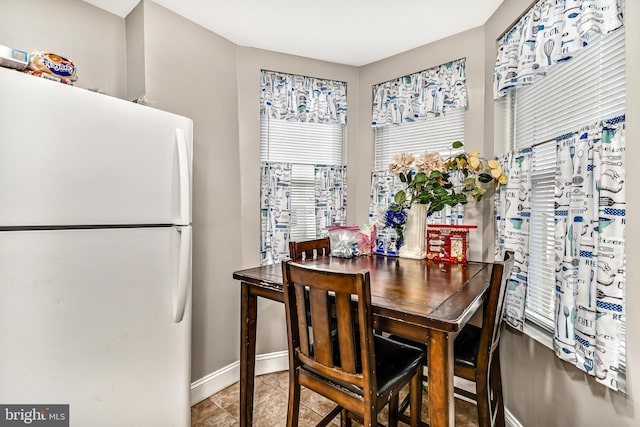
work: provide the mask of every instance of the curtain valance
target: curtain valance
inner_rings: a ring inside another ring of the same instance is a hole
[[[467,107],[467,97],[465,63],[465,58],[458,60],[373,86],[373,102],[372,127],[380,127],[393,124],[423,120],[430,116],[438,116],[449,109]]]
[[[317,123],[346,124],[347,102],[346,94],[347,86],[345,82],[336,81],[264,70],[261,71],[261,115],[276,119],[307,123]]]
[[[504,96],[510,89],[531,85],[537,78],[546,74],[548,68],[559,62],[565,61],[571,58],[582,49],[587,46],[596,34],[606,34],[623,26],[624,0],[540,0],[524,15],[512,29],[507,32],[499,42],[498,54],[494,70],[494,99]]]

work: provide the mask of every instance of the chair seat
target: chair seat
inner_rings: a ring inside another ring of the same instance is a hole
[[[456,365],[465,366],[472,368],[476,368],[477,364],[477,357],[481,333],[481,328],[471,324],[467,324],[461,331],[454,341],[454,360]]]
[[[399,381],[401,381],[411,377],[419,365],[423,362],[424,354],[421,349],[407,343],[398,342],[378,335],[374,335],[374,340],[376,367],[377,391],[378,396],[382,396]],[[343,387],[359,395],[363,395],[363,389],[349,383],[338,383]],[[339,352],[336,344],[334,348],[334,363],[339,364]],[[356,370],[361,371],[361,363],[356,363]],[[355,351],[359,352],[359,348]],[[357,358],[357,362],[361,359]],[[311,370],[305,367],[304,369]]]
[[[475,368],[477,364],[477,354],[481,332],[481,328],[471,324],[467,324],[461,331],[456,338],[454,342],[454,361],[456,365],[467,366],[471,368]],[[389,338],[397,342],[421,348],[426,353],[427,351],[426,344],[417,342],[401,337],[392,334]]]

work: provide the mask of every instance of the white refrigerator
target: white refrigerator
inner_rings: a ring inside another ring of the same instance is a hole
[[[190,426],[191,240],[192,124],[190,119],[101,94],[0,68],[0,404],[43,405],[68,404],[70,427],[105,426]]]

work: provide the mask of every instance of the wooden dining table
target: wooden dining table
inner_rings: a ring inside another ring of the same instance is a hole
[[[448,427],[454,425],[454,377],[453,344],[456,335],[465,325],[480,306],[489,287],[492,264],[472,262],[465,264],[454,264],[372,255],[348,259],[326,256],[300,262],[307,266],[344,272],[369,271],[375,330],[389,333],[427,344],[429,426],[434,427]],[[283,292],[281,263],[235,271],[232,276],[241,283],[241,338],[240,361],[240,427],[252,426],[255,365],[255,351],[258,296],[283,303]]]

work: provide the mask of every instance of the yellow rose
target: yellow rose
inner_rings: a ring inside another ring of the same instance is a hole
[[[479,151],[472,151],[474,152],[470,152],[469,155],[471,157],[478,157],[480,155]]]
[[[508,181],[508,177],[506,175],[502,174],[498,179],[498,183],[501,184],[506,184]]]
[[[474,169],[477,170],[479,169],[481,164],[480,160],[476,157],[469,157],[468,161],[470,166]]]
[[[496,168],[492,168],[491,170],[491,174],[493,178],[498,179],[502,174],[502,169],[499,164]]]
[[[494,159],[495,160],[489,160],[487,163],[487,164],[490,170],[491,168],[492,170],[500,167],[500,165],[498,161]]]

